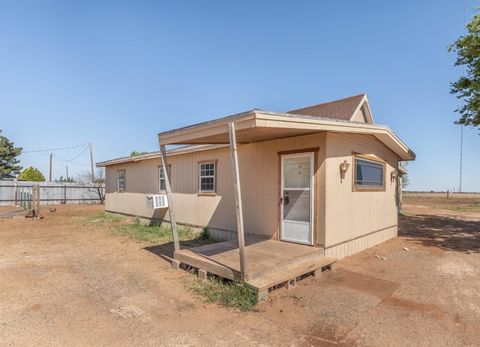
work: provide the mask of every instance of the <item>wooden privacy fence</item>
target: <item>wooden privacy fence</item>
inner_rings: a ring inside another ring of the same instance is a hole
[[[31,209],[32,205],[32,201],[33,193],[32,195],[33,186],[32,189],[24,188],[22,187],[19,192],[19,195],[17,191],[17,198],[15,202],[14,201],[14,205],[22,207],[25,209]]]
[[[70,183],[52,182],[0,181],[0,206],[14,205],[21,206],[27,209],[31,208],[33,186],[39,185],[39,200],[41,204],[88,204],[103,203],[105,192],[105,184],[92,184]]]

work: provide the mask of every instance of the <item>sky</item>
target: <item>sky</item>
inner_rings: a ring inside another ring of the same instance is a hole
[[[407,190],[459,190],[460,126],[454,124],[459,100],[449,93],[450,83],[459,77],[464,69],[454,66],[455,56],[447,47],[464,32],[464,20],[469,20],[479,2],[470,0],[414,1],[119,1],[42,1],[0,0],[0,130],[25,151],[20,157],[22,165],[38,167],[47,177],[49,152],[27,152],[75,146],[69,149],[53,151],[53,175],[58,178],[68,165],[70,176],[88,170],[89,158],[84,145],[91,142],[95,162],[128,155],[132,150],[158,151],[156,133],[256,108],[274,111],[283,111],[366,92],[377,124],[387,124],[417,155],[417,160],[408,164],[410,185]],[[480,129],[464,128],[463,155],[463,191],[480,191]]]

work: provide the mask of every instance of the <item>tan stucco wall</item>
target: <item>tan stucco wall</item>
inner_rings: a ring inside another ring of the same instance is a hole
[[[327,246],[326,251],[341,257],[351,254],[396,234],[397,214],[395,191],[395,182],[390,182],[390,172],[397,167],[397,156],[372,136],[331,133],[319,133],[308,135],[244,145],[239,145],[239,161],[244,213],[245,232],[278,237],[279,225],[279,185],[280,165],[278,152],[319,147],[316,157],[317,164],[315,209],[316,213],[316,244]],[[194,225],[235,231],[236,227],[230,153],[228,147],[213,150],[184,154],[170,157],[174,205],[178,222]],[[164,211],[158,210],[153,216],[153,210],[145,208],[145,194],[158,193],[158,167],[161,161],[157,158],[134,163],[120,164],[107,167],[106,174],[107,185],[106,210],[145,217],[163,218]],[[387,161],[385,192],[352,192],[352,152],[374,155]],[[198,161],[217,160],[217,194],[213,196],[198,196]],[[126,193],[116,193],[116,169],[126,169]],[[339,164],[345,160],[351,164],[344,181],[340,183]],[[348,251],[335,245],[349,241]],[[379,231],[379,235],[372,235],[373,231]]]
[[[186,224],[229,230],[236,230],[236,221],[232,179],[231,161],[229,147],[168,157],[171,168],[171,180],[177,221]],[[279,224],[279,151],[287,151],[318,147],[317,160],[319,168],[323,161],[325,134],[318,133],[309,135],[249,144],[239,145],[238,149],[245,231],[251,233],[278,236]],[[137,162],[108,166],[106,172],[107,191],[106,200],[106,210],[148,217],[152,217],[153,210],[145,208],[145,194],[153,194],[158,192],[158,174],[159,158]],[[217,192],[215,196],[203,196],[198,194],[198,162],[207,160],[217,160]],[[120,169],[126,169],[126,192],[116,193],[116,172]],[[319,202],[315,207],[319,219],[323,218],[323,205]],[[324,182],[319,169],[317,184]],[[162,218],[162,212],[157,211],[156,218]]]
[[[327,231],[325,245],[327,247],[379,230],[397,225],[396,182],[390,179],[391,172],[396,169],[398,161],[396,155],[371,136],[365,135],[351,135],[332,133],[328,133],[326,151],[326,206],[325,227]],[[386,161],[385,191],[352,191],[353,179],[353,159],[352,152],[368,155],[373,155]],[[343,182],[340,181],[339,166],[345,160],[350,163],[350,167]]]

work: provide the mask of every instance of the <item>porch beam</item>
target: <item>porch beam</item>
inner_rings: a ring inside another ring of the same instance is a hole
[[[173,205],[173,198],[170,183],[170,179],[169,174],[167,157],[166,152],[165,145],[160,145],[160,154],[162,165],[162,169],[164,173],[165,182],[165,186],[167,195],[168,206],[170,217],[174,247],[175,251],[179,251],[180,249],[175,213]]]
[[[245,244],[244,233],[243,214],[240,181],[238,161],[237,147],[235,129],[235,124],[232,122],[228,124],[229,134],[230,147],[232,166],[235,200],[236,215],[237,225],[238,243],[239,247],[240,269],[241,281],[244,282],[246,281],[246,275],[245,271],[246,265]]]

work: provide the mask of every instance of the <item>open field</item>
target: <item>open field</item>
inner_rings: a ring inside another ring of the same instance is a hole
[[[448,199],[446,193],[405,193],[403,198],[404,208],[407,213],[423,214],[421,213],[433,214],[441,216],[449,216],[455,218],[476,219],[480,219],[480,193],[460,193],[450,194]]]
[[[447,192],[410,192],[408,191],[403,193],[404,197],[421,198],[435,198],[440,200],[447,197]],[[453,192],[449,192],[448,195],[451,198],[459,200],[471,199],[475,199],[480,200],[480,193],[470,192],[463,193]]]
[[[198,345],[293,346],[403,346],[407,345],[462,346],[478,346],[480,313],[480,212],[477,199],[444,199],[436,197],[406,197],[404,202],[404,214],[400,219],[400,237],[338,262],[338,268],[319,279],[307,278],[292,289],[282,289],[271,294],[268,301],[260,303],[253,311],[245,312],[208,302],[190,287],[195,275],[182,271],[173,271],[164,256],[171,255],[172,245],[164,231],[133,227],[134,221],[101,217],[102,206],[57,205],[57,212],[51,213],[44,209],[44,220],[0,219],[0,345],[84,346],[93,345],[146,346]],[[186,247],[206,241],[186,233],[181,244]]]

